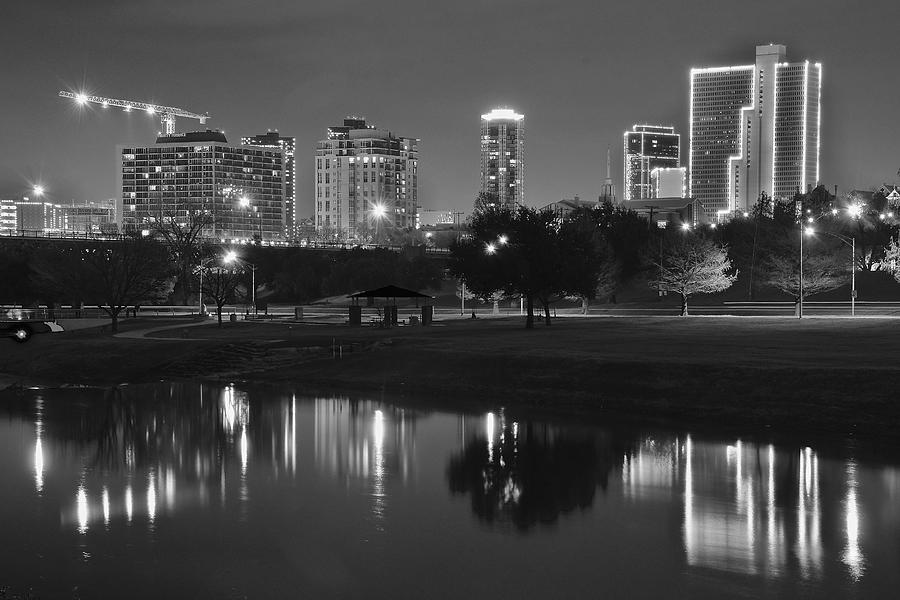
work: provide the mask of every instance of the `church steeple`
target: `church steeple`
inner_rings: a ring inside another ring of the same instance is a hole
[[[606,177],[602,186],[599,198],[600,203],[608,202],[613,203],[617,203],[615,186],[611,177],[611,155],[609,147],[607,149],[607,161]]]

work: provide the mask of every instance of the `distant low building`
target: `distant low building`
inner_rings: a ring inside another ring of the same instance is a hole
[[[699,199],[675,197],[676,198],[658,198],[626,201],[623,207],[634,211],[648,219],[651,223],[662,228],[672,225],[679,226],[686,224],[693,226],[710,222]]]
[[[443,224],[454,224],[454,211],[444,210],[420,209],[418,215],[418,223],[417,228],[433,226]]]
[[[14,200],[0,199],[0,234],[6,234],[8,235],[16,231],[17,227],[17,210]]]
[[[554,212],[559,219],[563,220],[569,216],[573,211],[583,208],[594,208],[599,206],[599,202],[591,200],[583,200],[576,195],[574,198],[570,199],[565,198],[541,207],[541,210],[550,210]]]
[[[58,209],[65,215],[65,230],[69,232],[93,234],[108,233],[116,233],[118,230],[115,207],[114,203],[99,203],[91,202],[86,204],[59,205]]]

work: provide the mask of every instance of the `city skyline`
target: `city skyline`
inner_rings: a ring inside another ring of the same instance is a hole
[[[322,127],[345,114],[359,113],[399,131],[415,131],[429,160],[422,164],[419,205],[468,210],[479,188],[476,127],[471,117],[498,105],[512,105],[529,117],[529,204],[538,205],[574,195],[596,197],[603,182],[604,147],[615,143],[625,125],[651,120],[687,132],[690,68],[745,63],[747,47],[772,42],[788,46],[793,57],[816,57],[828,71],[823,88],[821,180],[840,189],[869,188],[894,180],[898,160],[882,152],[898,134],[889,117],[899,85],[877,76],[890,70],[890,52],[854,42],[870,25],[900,13],[892,3],[873,3],[860,7],[853,22],[843,19],[839,2],[815,3],[815,26],[799,28],[801,10],[762,3],[738,23],[726,5],[714,12],[703,3],[656,9],[648,23],[647,57],[621,53],[625,33],[613,32],[600,41],[586,33],[605,14],[602,8],[572,2],[552,13],[537,4],[517,4],[515,29],[481,41],[482,27],[511,10],[503,3],[460,11],[408,8],[397,27],[417,25],[410,35],[421,50],[404,77],[409,89],[379,83],[379,74],[343,50],[316,63],[285,47],[301,49],[319,39],[340,16],[353,32],[365,26],[341,9],[273,4],[267,13],[249,12],[225,1],[213,15],[194,2],[172,15],[101,2],[75,8],[62,3],[6,7],[7,21],[21,24],[0,43],[7,54],[25,57],[6,67],[8,80],[16,84],[3,101],[3,114],[15,116],[5,129],[17,143],[4,146],[0,159],[0,197],[19,198],[34,182],[44,183],[50,202],[106,199],[115,195],[113,163],[116,145],[148,144],[160,123],[141,114],[104,113],[99,108],[80,114],[56,96],[56,90],[84,88],[97,94],[144,99],[212,114],[209,126],[223,129],[233,138],[272,128],[296,137],[301,160],[297,175],[298,218],[312,215],[313,171],[303,159],[304,148],[311,154]],[[232,60],[237,68],[259,68],[277,78],[266,89],[236,86],[212,67],[220,60]],[[538,41],[519,45],[503,72],[495,73],[479,67],[482,54],[515,43],[521,35]],[[666,29],[672,23],[701,23],[709,34],[701,40],[682,39]],[[404,45],[388,38],[372,45],[371,59],[399,59]],[[71,23],[47,44],[26,32],[53,23]],[[266,34],[232,48],[228,35],[249,25]],[[160,52],[136,50],[128,43],[151,33],[160,41]],[[309,94],[314,85],[336,86],[337,103]],[[648,7],[638,4],[620,9],[614,16],[625,21]],[[200,48],[190,61],[172,60],[193,47]],[[77,161],[67,161],[77,146],[86,148]],[[614,157],[613,172],[622,173],[621,157]],[[572,115],[591,115],[585,127]],[[113,58],[126,55],[127,70]],[[678,38],[679,52],[666,51]],[[364,97],[350,92],[366,88]]]

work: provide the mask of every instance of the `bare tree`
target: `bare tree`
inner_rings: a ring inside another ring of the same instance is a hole
[[[195,266],[199,263],[202,247],[204,229],[212,224],[212,216],[208,213],[196,211],[190,211],[183,217],[179,217],[173,212],[160,215],[155,224],[154,232],[164,243],[168,249],[172,260],[176,264],[177,282],[180,286],[183,306],[188,304],[191,288],[192,274]]]
[[[56,289],[72,298],[78,298],[89,304],[94,304],[106,312],[112,320],[111,328],[114,333],[118,331],[119,316],[123,309],[165,299],[172,292],[173,282],[171,263],[166,248],[156,241],[137,235],[118,241],[100,242],[70,246],[45,252],[35,261],[35,270],[46,285]]]
[[[688,233],[679,235],[670,239],[668,246],[660,262],[655,263],[659,270],[657,279],[650,282],[651,286],[664,291],[678,293],[681,297],[681,316],[688,316],[688,299],[695,294],[720,292],[729,288],[737,278],[737,272],[729,274],[732,269],[731,261],[728,255],[727,246],[721,245],[697,235]]]
[[[836,289],[847,282],[848,265],[831,253],[821,253],[815,254],[807,253],[803,258],[803,298]],[[801,297],[800,292],[800,260],[798,248],[789,246],[780,252],[774,253],[766,260],[767,277],[766,283],[793,298],[795,305],[795,314],[799,315]]]
[[[222,326],[222,309],[225,303],[234,300],[237,289],[241,282],[242,269],[237,266],[202,266],[202,290],[205,295],[213,299],[216,307],[218,327]]]

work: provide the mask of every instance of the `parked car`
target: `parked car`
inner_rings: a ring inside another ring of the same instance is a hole
[[[12,321],[0,321],[0,336],[5,337],[10,337],[20,344],[26,342],[35,334],[61,332],[65,329],[55,322],[47,321],[25,320],[14,320]]]

